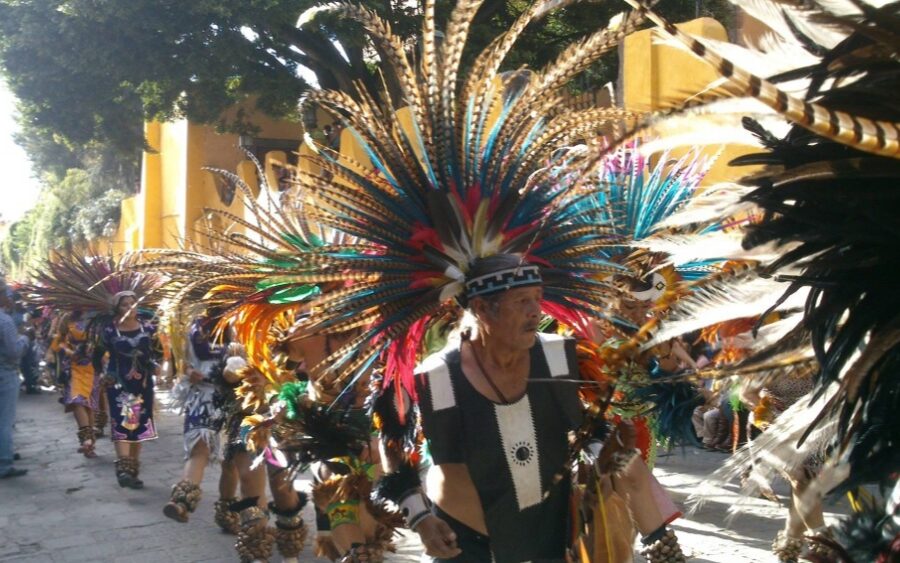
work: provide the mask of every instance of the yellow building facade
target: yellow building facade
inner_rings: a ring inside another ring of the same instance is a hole
[[[229,202],[215,176],[204,168],[218,168],[237,174],[257,193],[260,185],[255,165],[247,159],[241,147],[248,148],[261,160],[269,186],[277,187],[277,167],[300,154],[300,165],[308,167],[313,164],[301,157],[310,154],[310,148],[301,143],[302,127],[300,123],[273,120],[260,113],[248,112],[245,105],[243,116],[256,126],[258,133],[251,138],[216,132],[213,127],[182,120],[164,123],[147,123],[145,129],[147,142],[153,151],[144,153],[140,194],[123,201],[121,219],[116,234],[100,245],[118,253],[140,249],[193,247],[199,250],[210,244],[203,234],[205,221],[212,219],[204,210],[223,209],[238,217],[245,217],[245,210],[240,196]],[[717,78],[713,69],[684,50],[663,44],[655,38],[656,30],[645,30],[627,36],[622,47],[622,91],[618,96],[624,108],[640,111],[651,111],[666,108],[705,88]],[[735,175],[728,167],[727,160],[750,151],[750,146],[707,147],[709,154],[722,149],[722,154],[705,181],[709,184]],[[693,35],[725,41],[728,36],[723,26],[711,18],[701,18],[679,26]],[[350,131],[344,129],[341,136],[341,154],[358,162],[366,162],[367,158]],[[400,121],[409,128],[408,108],[399,110]],[[320,124],[330,123],[332,119],[323,113],[317,116]],[[240,231],[240,225],[218,225]],[[648,130],[643,136],[652,138],[653,132]]]
[[[243,219],[245,215],[243,198],[209,169],[220,169],[237,175],[258,195],[260,184],[255,164],[247,157],[246,149],[258,158],[265,169],[269,185],[276,189],[278,181],[277,171],[300,147],[303,127],[296,122],[274,120],[260,113],[248,114],[243,117],[255,126],[257,132],[251,136],[217,132],[214,127],[181,120],[163,123],[153,122],[145,124],[145,137],[151,150],[143,154],[140,192],[122,202],[121,218],[116,233],[104,241],[98,241],[98,247],[110,249],[114,254],[141,249],[194,247],[199,250],[210,243],[203,234],[205,221],[215,220],[207,211],[211,209],[221,209]]]
[[[718,80],[719,76],[711,66],[684,49],[664,43],[662,31],[647,29],[635,33],[625,38],[622,50],[622,99],[624,107],[637,111],[653,111],[671,108],[702,91]],[[733,145],[724,146],[710,145],[703,150],[709,156],[719,153],[719,157],[704,179],[704,184],[708,185],[734,178],[736,174],[745,175],[751,168],[743,167],[738,171],[727,165],[731,159],[758,150],[759,146]],[[719,22],[711,18],[705,17],[676,25],[680,29],[693,36],[725,42],[729,40],[727,31]],[[652,128],[641,134],[646,139],[653,139],[656,133]],[[759,23],[754,20],[750,23],[743,17],[741,35],[746,36],[742,28],[751,23],[758,27]],[[677,157],[689,149],[685,148],[675,152]],[[750,35],[759,34],[761,29],[750,30]]]

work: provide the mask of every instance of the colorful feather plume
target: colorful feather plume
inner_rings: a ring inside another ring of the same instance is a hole
[[[137,307],[154,311],[161,297],[158,291],[166,281],[164,277],[156,273],[140,272],[132,269],[133,262],[128,258],[117,259],[109,255],[100,255],[89,252],[73,251],[65,254],[55,253],[41,270],[32,274],[32,283],[23,284],[21,290],[30,304],[38,306],[45,306],[58,311],[77,311],[111,319],[115,305],[113,299],[116,294],[125,291],[134,292]]]
[[[298,180],[308,196],[304,205],[308,220],[358,238],[356,254],[342,253],[340,245],[312,252],[317,268],[304,279],[316,284],[339,277],[356,281],[344,290],[324,293],[313,302],[317,312],[296,326],[297,336],[362,328],[361,334],[321,363],[325,376],[349,383],[382,355],[386,366],[385,386],[399,378],[402,388],[415,395],[410,375],[429,321],[445,303],[461,295],[470,265],[478,258],[501,253],[520,254],[525,261],[541,265],[548,313],[578,315],[602,311],[614,289],[602,279],[625,268],[605,259],[603,249],[616,238],[599,205],[601,186],[585,186],[579,181],[594,159],[584,151],[566,145],[595,137],[605,125],[638,116],[616,108],[592,108],[566,111],[560,88],[637,27],[642,18],[629,14],[565,50],[556,61],[536,72],[500,73],[499,68],[515,41],[530,22],[567,3],[548,1],[534,3],[511,28],[477,56],[465,81],[459,79],[461,56],[478,2],[459,2],[451,14],[442,45],[436,45],[433,10],[425,9],[422,57],[414,64],[386,22],[364,8],[340,3],[319,8],[360,22],[383,55],[382,66],[389,80],[396,81],[408,109],[397,113],[386,91],[378,103],[362,88],[355,92],[316,91],[309,94],[303,106],[318,106],[344,124],[366,156],[363,163],[322,148],[313,159],[320,172],[299,171]]]
[[[256,166],[261,186],[258,199],[243,179],[227,171],[215,169],[210,170],[232,186],[247,210],[245,217],[238,217],[226,210],[206,209],[203,213],[223,218],[222,224],[234,225],[226,229],[209,227],[202,235],[210,239],[212,247],[203,252],[180,250],[152,250],[139,252],[134,258],[139,269],[165,272],[171,278],[165,289],[169,310],[176,311],[201,305],[221,310],[220,330],[227,326],[234,328],[236,339],[244,344],[249,362],[277,386],[294,378],[284,370],[275,345],[286,337],[304,305],[322,293],[322,283],[312,283],[308,278],[322,260],[320,251],[331,243],[342,243],[341,252],[354,252],[353,238],[308,222],[303,211],[303,193],[294,188],[276,195],[269,187],[262,167],[251,153],[245,153]],[[343,283],[338,275],[326,281],[333,287]],[[189,319],[194,317],[182,312],[175,316]]]
[[[682,332],[742,318],[762,318],[771,311],[787,319],[802,317],[779,341],[758,348],[734,366],[734,373],[765,373],[766,368],[779,370],[806,364],[813,355],[819,367],[816,396],[828,399],[808,403],[813,413],[792,437],[802,443],[811,434],[830,440],[830,457],[849,467],[849,477],[838,490],[881,479],[900,469],[896,452],[900,345],[900,302],[893,281],[900,269],[900,231],[895,227],[900,205],[897,183],[900,178],[900,109],[895,92],[900,91],[900,27],[897,23],[900,3],[835,2],[828,5],[759,0],[747,3],[753,11],[777,14],[770,23],[781,47],[793,40],[792,50],[806,50],[803,63],[791,69],[782,64],[777,75],[762,78],[743,69],[708,45],[678,30],[638,0],[627,0],[667,35],[713,66],[722,75],[717,87],[667,114],[726,96],[753,98],[793,123],[786,134],[775,133],[752,116],[742,122],[767,150],[735,159],[733,165],[762,165],[764,169],[709,199],[707,207],[686,207],[687,218],[672,217],[668,224],[701,228],[699,237],[677,241],[687,247],[703,245],[703,222],[718,223],[752,209],[753,219],[741,225],[742,249],[722,257],[740,260],[754,259],[737,272],[708,281],[673,307],[671,321],[645,326],[631,345],[650,344]],[[790,94],[778,85],[793,81]],[[788,451],[781,441],[772,448]]]

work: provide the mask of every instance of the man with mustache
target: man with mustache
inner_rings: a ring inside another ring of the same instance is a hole
[[[569,478],[557,479],[556,475],[568,462],[570,433],[581,426],[583,407],[572,379],[579,379],[574,340],[537,332],[542,316],[543,291],[540,270],[516,255],[502,254],[476,260],[467,274],[464,304],[467,311],[462,327],[443,350],[427,358],[415,371],[421,426],[432,462],[426,481],[426,497],[413,464],[397,464],[397,457],[386,451],[387,473],[378,490],[399,504],[410,528],[419,534],[428,555],[436,561],[562,561],[566,558]],[[620,441],[620,446],[604,448],[603,461],[608,467],[613,455],[621,466],[634,456],[633,439]],[[415,418],[410,410],[405,418]]]

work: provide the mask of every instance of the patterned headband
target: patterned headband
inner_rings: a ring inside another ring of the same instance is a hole
[[[114,307],[118,307],[119,303],[123,298],[127,297],[131,297],[136,298],[136,292],[129,290],[126,290],[115,293],[111,300],[111,305]]]
[[[535,286],[543,283],[538,266],[532,265],[523,265],[483,275],[466,281],[466,295],[467,299],[484,296],[517,287]]]

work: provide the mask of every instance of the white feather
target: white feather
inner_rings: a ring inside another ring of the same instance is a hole
[[[792,42],[797,42],[787,20],[791,21],[801,33],[816,43],[828,49],[832,48],[846,38],[849,31],[835,26],[818,23],[811,21],[820,12],[804,8],[798,8],[790,6],[785,3],[774,2],[769,0],[729,0],[749,15],[763,23],[787,41]],[[851,3],[843,0],[827,0],[828,11],[837,15],[845,15],[860,12]],[[826,2],[819,2],[824,6]]]
[[[735,336],[731,342],[731,345],[751,352],[764,350],[777,343],[791,331],[795,329],[802,320],[802,315],[798,314],[790,314],[785,318],[775,322],[762,326],[755,335],[750,331]],[[773,357],[770,361],[776,361]]]
[[[640,147],[641,154],[645,156],[684,147],[694,147],[728,145],[744,145],[754,147],[759,147],[758,139],[742,126],[742,118],[751,117],[774,134],[788,130],[784,119],[753,98],[738,98],[715,102],[675,115],[661,118],[648,129],[647,137],[652,138]]]
[[[732,231],[718,231],[700,234],[676,235],[666,233],[652,236],[642,240],[632,241],[632,246],[669,255],[665,263],[679,266],[692,262],[707,260],[751,260],[766,263],[780,257],[795,245],[784,245],[780,246],[775,243],[769,243],[745,250],[741,244],[743,232],[739,230]]]
[[[675,303],[667,319],[663,321],[654,337],[641,348],[645,350],[676,337],[716,324],[736,319],[759,316],[775,304],[786,288],[786,284],[769,279],[757,277],[753,274],[746,274],[746,282],[735,284],[735,280],[701,289]],[[803,289],[795,293],[780,306],[778,310],[795,309],[804,304],[808,290]]]
[[[450,299],[462,293],[464,289],[464,282],[460,281],[455,281],[445,285],[441,290],[439,298],[440,298],[441,302],[445,302]]]
[[[810,456],[822,453],[835,431],[837,423],[836,419],[830,418],[821,421],[802,445],[798,445],[799,438],[808,430],[826,403],[836,392],[837,386],[833,385],[814,401],[812,392],[796,402],[778,417],[774,423],[760,436],[740,449],[726,461],[724,465],[698,486],[696,492],[687,498],[691,513],[697,512],[708,498],[716,494],[719,487],[736,479],[751,465],[757,477],[748,479],[740,500],[729,509],[729,519],[746,510],[751,504],[750,499],[758,495],[760,483],[767,483],[779,476],[793,474],[802,468]]]
[[[701,193],[692,197],[683,208],[658,224],[659,229],[675,228],[693,224],[705,224],[709,222],[718,222],[726,218],[749,213],[758,208],[755,204],[743,202],[740,200],[754,190],[755,186],[749,186],[731,182],[725,182],[716,184],[707,188]]]

